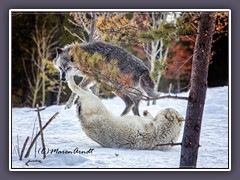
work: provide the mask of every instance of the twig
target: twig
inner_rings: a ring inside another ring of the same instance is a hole
[[[173,146],[182,145],[182,143],[175,143],[171,142],[171,143],[162,144],[158,144],[154,146],[165,146],[169,145]]]
[[[35,146],[35,150],[34,155],[36,159],[37,153],[37,142],[36,140]],[[36,135],[38,131],[38,130],[37,126],[36,129]]]
[[[22,148],[19,160],[21,161],[22,159],[25,148],[29,139],[29,137],[28,135],[23,145],[23,148]]]
[[[35,127],[37,118],[36,116],[34,123],[33,130],[32,131],[31,142],[32,142],[34,134]]]
[[[38,104],[36,105],[37,109],[38,116],[39,122],[40,132],[42,145],[43,151],[43,159],[47,158],[46,157],[45,146],[44,137],[42,129],[42,123],[39,109],[39,105]]]
[[[180,91],[184,90],[190,87],[190,84],[188,84],[188,85],[180,89]]]
[[[34,109],[33,111],[42,111],[46,109],[46,106],[43,107],[35,109],[37,110]]]
[[[19,140],[19,139],[17,134],[17,152],[20,159],[20,153]]]
[[[174,77],[183,66],[194,56],[192,55],[179,67],[173,75],[170,76],[173,77]]]
[[[40,160],[28,160],[25,164],[28,166],[29,163],[36,162],[42,163],[42,161]]]
[[[161,99],[167,98],[176,99],[184,100],[188,100],[188,97],[175,96],[167,95],[166,96],[162,96],[151,98],[147,97],[149,98],[143,98],[140,100],[146,100],[147,101]]]
[[[142,92],[138,90],[140,93],[139,95],[138,93],[126,90],[123,91],[125,92],[129,92],[127,93],[133,94],[139,96],[141,96],[140,100],[148,101],[161,99],[168,98],[177,99],[184,100],[188,100],[188,97],[185,97],[177,96],[178,95],[174,96],[169,95],[163,96],[153,97],[149,97],[141,93]],[[136,90],[138,89],[131,87],[130,87],[128,87]]]
[[[16,149],[16,145],[13,144],[15,143],[12,143],[13,149],[12,153],[14,153],[19,157]]]
[[[81,16],[81,13],[76,14],[78,15],[78,20],[82,21],[81,22],[82,27],[83,26],[87,33],[88,35],[90,32],[90,31],[87,27],[87,26],[83,20]]]
[[[69,19],[67,20],[75,26],[82,28],[82,26],[76,23]]]
[[[39,131],[34,138],[29,147],[26,154],[25,153],[25,158],[27,158],[28,157],[33,146],[35,142],[41,133],[41,131],[43,131],[51,122],[59,113],[60,112],[56,112],[48,121],[42,128],[40,131],[39,129]]]
[[[66,27],[64,27],[64,30],[68,31],[70,34],[76,37],[83,42],[86,42],[84,40],[75,33],[73,33]]]

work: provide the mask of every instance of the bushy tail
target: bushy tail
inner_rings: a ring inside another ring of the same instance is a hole
[[[155,84],[153,80],[151,78],[148,73],[144,74],[143,74],[140,79],[140,84],[141,86],[147,94],[148,96],[152,97],[156,97],[160,96],[160,93],[159,93],[154,90]]]

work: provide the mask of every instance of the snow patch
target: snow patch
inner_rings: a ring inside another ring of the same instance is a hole
[[[51,116],[57,112],[61,112],[44,131],[46,148],[53,149],[58,149],[64,151],[72,151],[76,148],[87,152],[90,148],[93,149],[92,153],[84,154],[47,154],[46,159],[42,159],[42,154],[37,152],[36,157],[33,149],[29,158],[19,161],[17,150],[17,135],[19,142],[19,147],[21,148],[27,136],[32,137],[32,130],[37,116],[37,112],[30,108],[12,108],[12,154],[11,158],[12,162],[12,168],[89,168],[179,168],[181,147],[176,145],[173,149],[167,151],[119,149],[113,148],[104,148],[87,137],[80,127],[80,124],[76,116],[76,111],[75,106],[67,110],[64,109],[64,105],[60,106],[55,105],[46,108],[41,114],[43,125],[48,121]],[[200,168],[228,168],[229,161],[228,156],[228,136],[229,132],[228,121],[228,87],[221,87],[217,88],[211,88],[207,90],[207,94],[204,111],[201,132],[199,153],[197,167]],[[153,105],[147,106],[147,103],[143,101],[140,105],[140,113],[147,109],[150,113],[155,115],[160,109],[173,108],[185,117],[187,105],[187,101],[172,99],[162,99],[157,101],[157,105]],[[125,106],[123,101],[117,97],[102,100],[109,111],[116,115],[120,115]],[[33,160],[38,158],[41,162],[33,162],[26,164],[27,160]],[[39,137],[37,144],[37,151],[41,146],[41,142]],[[177,94],[180,96],[188,96],[188,92]],[[179,141],[181,141],[183,129]],[[38,120],[35,125],[38,127]]]

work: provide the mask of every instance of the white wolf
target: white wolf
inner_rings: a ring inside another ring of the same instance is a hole
[[[76,93],[79,97],[77,108],[77,113],[81,126],[84,131],[90,138],[104,147],[115,147],[137,149],[148,149],[165,150],[171,148],[171,145],[165,145],[167,144],[176,143],[179,137],[181,129],[184,119],[176,110],[172,109],[166,109],[158,112],[158,114],[154,117],[144,110],[145,117],[133,116],[115,116],[110,113],[99,98],[93,94],[89,92],[84,90],[75,84],[73,77],[74,76],[70,76],[68,80],[68,85],[72,91]]]
[[[78,44],[80,49],[84,52],[86,52],[92,55],[95,53],[99,53],[106,58],[106,62],[110,62],[113,59],[117,61],[117,65],[122,75],[131,75],[132,79],[131,87],[138,90],[134,94],[130,94],[125,92],[113,92],[118,96],[124,101],[126,106],[122,114],[122,116],[126,114],[132,109],[134,115],[139,115],[139,107],[140,97],[142,93],[146,93],[149,97],[156,97],[160,94],[154,91],[154,87],[155,85],[149,74],[149,70],[148,69],[141,60],[125,51],[125,50],[115,45],[110,44],[97,41],[98,42],[94,42],[83,44]],[[71,75],[84,76],[80,68],[76,63],[73,58],[69,53],[73,46],[74,45],[69,45],[62,48],[57,48],[57,55],[54,61],[55,66],[60,72],[60,77],[62,81],[67,81]],[[80,86],[84,89],[88,89],[94,83],[86,77],[81,83]],[[66,105],[66,108],[70,108],[72,105],[76,97],[77,96],[73,93],[70,98]]]

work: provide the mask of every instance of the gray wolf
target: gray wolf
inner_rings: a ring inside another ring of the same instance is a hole
[[[132,109],[133,115],[139,115],[139,105],[141,93],[145,93],[151,97],[156,97],[160,94],[154,91],[155,82],[151,79],[150,75],[149,70],[140,59],[139,59],[118,46],[98,41],[96,42],[87,43],[83,44],[79,44],[80,49],[92,55],[97,52],[101,55],[107,59],[105,61],[109,62],[114,59],[117,60],[117,65],[120,71],[123,75],[130,74],[132,78],[132,82],[131,86],[136,90],[131,89],[131,91],[134,91],[134,94],[130,93],[130,94],[123,91],[118,92],[114,91],[114,93],[118,96],[124,101],[126,106],[124,110],[121,115],[125,115]],[[81,69],[76,63],[73,58],[73,56],[69,54],[70,51],[73,47],[73,45],[68,45],[63,48],[57,48],[57,55],[54,60],[54,64],[56,68],[60,71],[60,77],[62,81],[68,81],[69,77],[73,75],[85,77],[80,85],[82,88],[87,90],[94,83],[87,77],[86,77]],[[66,108],[70,108],[77,96],[73,93],[70,98],[66,105]]]
[[[115,116],[110,112],[106,108],[102,102],[99,97],[88,91],[84,90],[80,87],[76,85],[73,76],[70,76],[68,80],[68,85],[71,90],[79,96],[76,111],[82,128],[86,135],[96,142],[104,147],[108,147],[110,148],[114,147],[123,148],[138,149],[161,150],[166,150],[171,148],[171,143],[176,143],[180,135],[181,130],[184,119],[176,110],[170,109],[160,110],[154,118],[148,111],[144,111],[145,117],[133,116]]]

